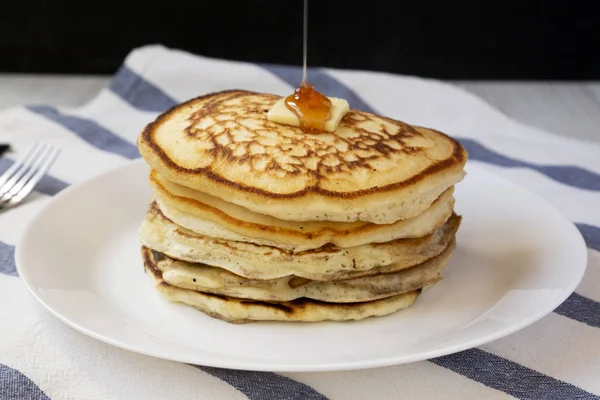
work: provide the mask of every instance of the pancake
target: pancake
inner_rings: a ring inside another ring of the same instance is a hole
[[[213,317],[233,323],[241,323],[253,321],[294,321],[313,322],[329,320],[336,321],[361,320],[370,317],[387,315],[409,306],[414,302],[420,293],[421,289],[369,302],[345,303],[340,304],[330,303],[307,299],[300,299],[288,302],[277,303],[243,299],[232,297],[210,294],[176,287],[169,284],[163,280],[161,271],[157,267],[150,250],[144,249],[142,253],[145,271],[159,292],[170,301],[183,303],[193,307]]]
[[[322,281],[372,275],[383,271],[392,272],[412,267],[438,255],[450,245],[460,224],[461,218],[453,214],[448,221],[433,233],[422,238],[410,239],[402,239],[380,244],[369,244],[342,250],[330,244],[317,249],[296,253],[272,247],[242,242],[222,240],[200,235],[180,227],[164,216],[156,203],[152,203],[149,208],[145,220],[139,230],[139,236],[143,245],[173,258],[194,263],[202,263],[223,268],[235,274],[250,279],[268,280],[293,275],[312,280]]]
[[[430,234],[447,221],[454,209],[453,188],[448,189],[427,209],[415,217],[383,225],[366,222],[346,222],[314,221],[298,222],[281,220],[273,217],[255,213],[236,205],[206,194],[168,181],[156,173],[151,171],[150,182],[154,193],[154,197],[163,213],[170,219],[179,225],[197,233],[216,238],[266,245],[297,252],[319,248],[329,243],[342,248],[354,247],[369,243],[381,243],[403,238],[416,238]]]
[[[152,254],[164,281],[173,286],[208,293],[255,300],[282,302],[304,298],[335,303],[360,302],[371,301],[416,290],[440,281],[447,261],[451,256],[454,246],[450,246],[443,253],[419,265],[397,272],[329,282],[322,282],[291,276],[270,280],[251,280],[234,274],[222,268],[174,260],[159,253]]]
[[[178,105],[163,113],[140,134],[137,142],[140,153],[152,169],[169,181],[194,189],[245,208],[253,212],[289,221],[334,221],[345,222],[364,221],[379,224],[388,224],[413,217],[423,212],[445,191],[463,178],[467,154],[457,141],[439,132],[356,110],[349,110],[333,133],[306,134],[296,127],[273,123],[267,119],[267,112],[280,97],[273,95],[234,90],[205,95]]]

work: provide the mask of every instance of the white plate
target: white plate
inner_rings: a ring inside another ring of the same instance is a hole
[[[236,369],[283,371],[317,371],[368,368],[416,361],[452,353],[489,342],[521,329],[549,313],[571,294],[582,278],[586,266],[587,252],[582,237],[572,224],[541,198],[473,163],[468,164],[468,176],[456,189],[457,212],[464,216],[457,240],[458,246],[446,270],[444,280],[423,293],[413,306],[390,316],[349,323],[257,323],[233,325],[209,317],[189,307],[167,302],[157,293],[144,273],[139,251],[137,232],[150,198],[146,165],[140,160],[128,165],[68,189],[56,197],[28,228],[16,251],[18,272],[33,295],[55,316],[81,332],[116,346],[144,354],[183,362]]]

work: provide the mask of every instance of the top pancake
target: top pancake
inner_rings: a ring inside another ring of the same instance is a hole
[[[267,111],[280,98],[274,95],[235,90],[206,95],[176,106],[161,115],[142,132],[138,139],[139,152],[152,168],[171,181],[217,197],[259,213],[290,221],[336,221],[345,222],[364,221],[385,224],[412,217],[422,212],[445,191],[463,178],[467,154],[457,141],[441,133],[357,110],[349,110],[334,133],[307,134],[296,128],[267,121]]]

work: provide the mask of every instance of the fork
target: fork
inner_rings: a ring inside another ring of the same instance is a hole
[[[38,142],[34,142],[24,153],[0,178],[0,211],[13,207],[20,203],[34,188],[44,176],[52,165],[59,153],[59,148]]]

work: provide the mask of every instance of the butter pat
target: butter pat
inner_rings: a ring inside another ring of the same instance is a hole
[[[299,127],[300,125],[300,120],[292,111],[288,109],[285,103],[285,98],[282,98],[274,104],[272,108],[268,111],[267,117],[269,121],[281,124]],[[345,114],[349,111],[349,103],[344,99],[330,97],[326,97],[331,101],[330,118],[324,123],[324,130],[328,132],[334,132]]]

